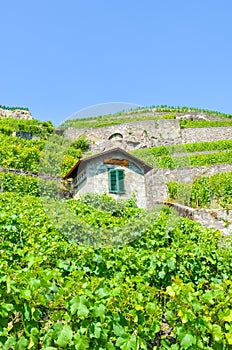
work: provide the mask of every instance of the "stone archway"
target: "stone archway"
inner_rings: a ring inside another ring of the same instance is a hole
[[[123,135],[120,133],[115,133],[111,135],[108,139],[108,140],[113,141],[122,141],[123,139]]]

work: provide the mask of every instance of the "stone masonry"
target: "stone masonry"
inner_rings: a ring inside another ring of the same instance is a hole
[[[168,196],[168,192],[167,183],[175,181],[180,182],[191,183],[195,178],[203,176],[211,176],[215,174],[225,172],[232,171],[232,164],[218,164],[210,166],[204,166],[183,168],[171,169],[154,169],[149,172],[145,175],[146,186],[147,192],[146,194],[147,198],[147,208],[152,209],[156,204],[167,200]]]
[[[93,128],[89,129],[74,129],[70,128],[65,131],[65,136],[73,140],[84,134],[88,138],[91,143],[91,152],[96,153],[115,147],[119,147],[125,150],[132,150],[142,148],[153,147],[161,145],[182,144],[207,141],[228,140],[232,139],[232,127],[189,128],[183,129],[180,128],[179,120],[184,119],[211,120],[222,120],[211,116],[200,115],[198,112],[193,115],[191,113],[184,115],[177,115],[175,119],[148,120],[135,122],[130,122],[119,125],[115,125],[97,129]],[[218,165],[195,167],[189,167],[174,169],[153,169],[145,175],[145,184],[147,209],[153,209],[156,205],[166,201],[168,198],[168,192],[167,183],[173,181],[191,183],[196,177],[207,176],[211,176],[217,173],[232,171],[232,164],[216,164]],[[181,216],[186,216],[194,220],[199,222],[203,225],[221,230],[224,234],[228,234],[232,228],[232,211],[227,212],[223,210],[194,209],[182,206],[178,204],[172,204]]]
[[[232,127],[228,126],[229,127],[221,127],[201,128],[196,128],[182,129],[181,132],[181,137],[182,143],[191,143],[208,141],[227,140],[232,139]]]
[[[25,110],[15,109],[17,110],[8,110],[0,108],[0,116],[3,117],[12,117],[18,119],[23,119],[32,120],[33,118],[30,113],[29,111]]]
[[[119,147],[125,150],[132,150],[142,148],[153,147],[163,145],[182,144],[206,141],[227,140],[232,139],[232,127],[189,128],[183,129],[180,128],[179,119],[175,119],[145,120],[144,121],[128,122],[127,123],[99,128],[79,129],[69,128],[64,132],[64,136],[71,140],[75,140],[80,136],[84,134],[89,141],[91,145],[90,147],[92,152],[95,153],[101,152],[115,147]],[[183,115],[180,119],[184,119]]]
[[[183,216],[181,217],[186,217],[197,222],[198,222],[204,226],[207,227],[219,230],[225,235],[229,235],[232,230],[232,210],[214,209],[196,209],[176,203],[165,203],[174,208],[178,215]]]
[[[76,140],[80,136],[84,134],[91,143],[91,151],[94,153],[101,152],[115,147],[119,147],[125,150],[131,150],[139,148],[152,147],[162,145],[166,145],[178,143],[181,143],[181,133],[178,120],[172,120],[163,119],[159,120],[147,120],[135,122],[130,122],[118,125],[109,126],[102,128],[78,129],[68,128],[63,135],[72,140]]]

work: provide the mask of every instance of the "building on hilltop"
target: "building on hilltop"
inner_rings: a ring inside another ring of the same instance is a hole
[[[76,164],[63,179],[73,179],[74,198],[82,194],[89,193],[96,193],[101,194],[105,193],[116,199],[127,199],[134,195],[135,195],[137,206],[143,208],[147,208],[145,176],[152,168],[152,167],[143,161],[123,150],[118,147],[80,160]]]

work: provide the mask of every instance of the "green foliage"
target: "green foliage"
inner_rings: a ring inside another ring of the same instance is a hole
[[[191,193],[192,189],[192,185],[187,183],[170,182],[168,183],[169,199],[179,203],[180,204],[192,206]]]
[[[166,154],[160,152],[160,149],[165,148],[167,154],[171,154],[180,152],[187,152],[185,153],[192,152],[197,152],[219,150],[227,150],[232,149],[232,140],[218,140],[220,141],[200,142],[186,144],[182,144],[163,146],[156,147],[154,148],[149,148],[157,155],[161,155]],[[158,150],[159,152],[160,154],[158,154]]]
[[[17,138],[10,136],[0,135],[0,141],[1,145],[0,154],[0,164],[4,167],[8,168],[21,169],[32,171],[37,171],[41,153],[45,143],[45,141],[39,140],[29,140]]]
[[[87,205],[91,205],[94,209],[98,209],[113,213],[113,215],[118,216],[124,216],[124,212],[126,209],[126,216],[128,216],[128,214],[127,209],[131,210],[132,208],[136,208],[137,212],[136,201],[134,196],[133,196],[129,199],[125,200],[121,200],[121,199],[116,200],[109,196],[105,194],[103,194],[87,193],[81,197],[81,201],[85,204]]]
[[[232,140],[222,140],[224,141],[202,142],[183,145],[181,144],[178,145],[162,146],[152,148],[140,149],[129,152],[141,159],[150,164],[156,168],[176,168],[194,166],[202,166],[218,164],[230,164],[232,161]],[[215,150],[216,151],[209,154],[194,154],[188,155],[189,152],[211,151]],[[174,153],[182,153],[185,154],[181,156],[177,156],[171,155]],[[220,150],[224,150],[226,152],[215,152]]]
[[[40,172],[45,173],[51,174],[57,176],[61,175],[64,176],[76,163],[82,156],[82,149],[78,148],[76,142],[72,143],[67,139],[63,137],[57,135],[53,135],[49,138],[49,142],[46,143],[42,154],[40,158]],[[87,143],[83,143],[86,141],[83,139],[81,139],[80,144],[84,149]]]
[[[232,149],[232,140],[221,140],[217,141],[205,142],[200,142],[185,144],[176,144],[164,146],[160,146],[148,148],[139,149],[134,151],[131,151],[131,153],[139,157],[154,156],[158,157],[162,156],[169,155],[176,153],[182,153],[197,152],[219,150],[227,150]]]
[[[71,144],[72,147],[78,149],[82,149],[80,150],[84,151],[88,150],[89,146],[89,142],[85,136],[86,135],[81,135],[78,139]]]
[[[180,120],[180,127],[183,128],[202,128],[217,127],[228,126],[232,126],[232,121],[214,121],[196,120]]]
[[[134,197],[130,199],[126,200],[115,200],[105,194],[100,195],[92,193],[84,194],[79,200],[70,200],[69,204],[72,210],[80,219],[82,221],[95,227],[112,227],[127,224],[129,219],[134,219],[140,214],[145,212],[143,210],[136,207],[136,203]]]
[[[45,186],[45,195],[52,198],[56,191],[52,184],[27,176],[0,173],[0,181],[3,185],[3,191],[0,195],[0,320],[0,349],[13,350],[91,349],[95,350],[182,349],[230,349],[232,345],[232,278],[231,274],[232,258],[232,246],[231,237],[222,237],[218,231],[205,228],[190,220],[177,218],[169,208],[164,207],[157,211],[150,212],[137,208],[134,197],[126,201],[117,201],[105,195],[88,194],[77,200],[59,201],[66,211],[66,203],[73,216],[77,218],[84,238],[90,234],[94,238],[106,229],[115,235],[126,234],[137,239],[120,247],[97,248],[75,241],[71,224],[69,228],[72,240],[55,226],[60,214],[54,210],[54,221],[48,220],[38,189]],[[45,146],[45,141],[19,139],[0,134],[1,150],[0,157],[1,163],[26,169],[38,169],[38,161]],[[203,190],[202,198],[198,195],[198,205],[202,199],[208,201],[208,190],[229,206],[231,174],[219,174],[216,178],[196,181],[196,193]],[[64,139],[55,134],[45,154],[44,165],[45,170],[54,165],[54,174],[58,175],[62,166],[63,154],[68,145]],[[71,145],[65,155],[65,166],[70,168],[87,145],[82,140]],[[147,154],[154,159],[169,155],[165,147]],[[173,198],[179,192],[178,183],[170,186]],[[212,147],[202,143],[201,147]]]
[[[175,114],[171,113],[169,114],[165,114],[158,116],[150,115],[140,116],[136,115],[139,113],[143,114],[143,110],[139,110],[139,112],[136,110],[129,113],[122,114],[124,113],[118,113],[114,115],[110,114],[110,115],[101,116],[85,118],[75,119],[71,119],[64,122],[60,127],[61,130],[66,129],[70,127],[75,128],[98,128],[130,122],[140,121],[147,120],[170,119],[175,119]]]
[[[179,146],[180,152],[184,149],[187,152],[197,152],[204,151],[219,150],[223,150],[232,149],[232,140],[221,140],[217,141],[205,142],[200,142],[182,145],[177,145],[170,146],[170,151],[171,153],[178,152],[178,146]]]
[[[30,120],[18,119],[9,117],[9,118],[0,117],[0,133],[7,135],[11,135],[15,131],[28,132],[34,135],[34,136],[38,136],[42,138],[45,138],[54,131],[54,127],[50,121],[45,122],[41,122],[35,119]]]
[[[167,304],[167,311],[165,315],[168,322],[174,330],[173,334],[177,339],[178,349],[230,349],[232,344],[232,311],[232,282],[227,280],[219,284],[215,283],[200,282],[196,287],[192,283],[184,284],[180,278],[175,278],[171,286],[168,286],[166,290],[170,298]]]
[[[0,173],[0,187],[2,192],[12,192],[18,195],[24,196],[27,195],[38,197],[40,197],[42,194],[52,198],[55,196],[60,196],[60,197],[64,196],[67,190],[68,190],[61,181],[49,180],[44,180],[36,177],[32,177],[27,175],[18,175],[10,173]]]
[[[232,163],[232,151],[230,150],[222,153],[202,154],[192,155],[188,156],[172,157],[171,156],[161,157],[158,161],[159,167],[164,168],[178,168],[192,166],[190,167],[199,166],[205,166],[217,164],[228,164]]]
[[[39,169],[43,172],[49,172],[57,176],[66,174],[76,163],[82,156],[82,150],[76,147],[76,145],[72,146],[68,141],[62,148],[63,138],[57,135],[51,136],[49,140],[50,148],[48,148],[42,153],[46,144],[46,140],[30,140],[3,135],[0,134],[0,142],[1,146],[0,153],[0,165],[6,168],[20,169],[24,170],[37,172]],[[40,169],[41,159],[43,155],[43,169]],[[84,140],[83,143],[82,147],[84,147]]]
[[[232,207],[232,172],[225,173],[221,173],[211,176],[207,177],[203,177],[195,179],[192,184],[181,183],[175,182],[170,182],[168,185],[170,199],[174,200],[180,203],[196,208],[200,207],[201,208],[219,207],[228,209]]]
[[[216,111],[206,109],[190,107],[183,106],[183,107],[178,106],[178,107],[173,106],[161,105],[159,106],[152,106],[149,108],[153,108],[158,112],[164,112],[177,113],[196,112],[203,113],[214,116],[228,118],[232,118],[232,115],[230,114],[223,113]]]
[[[206,229],[188,219],[181,219],[172,227],[170,226],[171,212],[169,208],[164,208],[157,219],[147,222],[147,215],[141,216],[143,226],[148,228],[146,233],[135,241],[120,248],[107,248],[97,249],[70,241],[49,222],[39,198],[3,192],[0,196],[1,253],[0,258],[0,284],[1,306],[0,347],[4,349],[133,349],[190,349],[196,347],[206,349],[223,348],[228,350],[231,345],[231,331],[232,325],[231,306],[231,273],[232,253],[230,239],[225,247],[220,245],[221,236],[217,231]],[[117,203],[105,195],[100,196],[86,195],[82,200],[70,201],[70,208],[86,222],[90,222],[91,215],[98,219],[97,226],[105,226],[107,221],[112,220],[112,225],[122,224],[126,219],[130,220],[133,231],[133,219],[137,209],[133,199],[125,203]],[[170,332],[164,332],[165,327],[170,328]]]
[[[38,196],[39,194],[38,184],[38,180],[39,179],[24,175],[16,175],[9,173],[0,173],[0,181],[1,187],[4,192],[13,192],[19,194],[23,196],[29,194],[29,195]]]
[[[1,110],[2,109],[9,110],[13,110],[11,111],[16,110],[24,110],[29,111],[29,108],[25,107],[11,107],[3,105],[0,105]]]
[[[178,107],[163,105],[158,106],[154,105],[149,107],[143,107],[129,111],[123,111],[113,114],[102,116],[83,118],[76,119],[65,121],[61,127],[61,129],[65,129],[69,127],[78,128],[96,128],[113,125],[120,124],[127,122],[146,120],[169,119],[176,119],[176,113],[183,113],[196,112],[203,113],[217,117],[228,118],[232,118],[232,115],[215,111],[204,109],[189,107]],[[192,121],[196,123],[200,126],[191,126],[194,127],[200,127],[202,121]],[[185,127],[185,121],[180,121],[181,127]],[[214,122],[212,121],[212,125],[208,124],[201,127],[212,126],[218,126],[213,124]],[[151,115],[155,112],[161,115]],[[225,124],[226,126],[232,124],[225,122]],[[222,124],[217,125],[219,126]]]

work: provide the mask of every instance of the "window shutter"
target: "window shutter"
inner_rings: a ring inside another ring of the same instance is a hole
[[[117,192],[117,188],[116,184],[117,180],[116,175],[116,171],[114,170],[110,170],[109,173],[109,188],[110,192],[114,193]]]
[[[117,170],[118,174],[118,192],[121,193],[125,193],[124,180],[124,170]]]
[[[114,170],[109,170],[109,192],[112,193],[125,193],[124,178],[124,170],[118,169]]]

